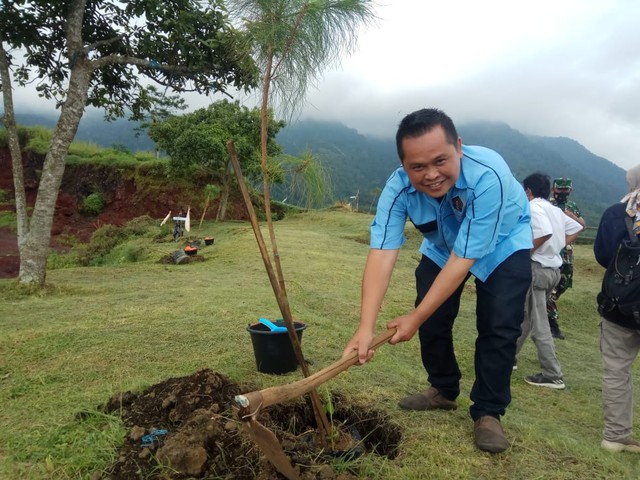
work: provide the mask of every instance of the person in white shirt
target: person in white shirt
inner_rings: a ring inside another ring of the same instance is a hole
[[[525,380],[528,384],[556,389],[564,389],[565,385],[560,365],[556,355],[554,342],[549,326],[546,309],[546,297],[560,280],[560,268],[562,264],[561,249],[574,240],[584,227],[568,216],[559,208],[553,205],[547,200],[550,196],[551,184],[550,176],[540,173],[535,173],[530,175],[522,182],[530,204],[534,247],[531,251],[532,282],[525,301],[525,312],[521,335],[517,342],[516,354],[519,353],[526,339],[530,335],[536,347],[541,370],[538,374],[526,377]]]

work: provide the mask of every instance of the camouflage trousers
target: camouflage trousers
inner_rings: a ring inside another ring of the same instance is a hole
[[[559,317],[557,303],[558,298],[568,289],[572,287],[573,269],[573,264],[563,264],[560,269],[561,276],[558,283],[547,298],[547,314],[550,324],[555,324],[556,326]]]

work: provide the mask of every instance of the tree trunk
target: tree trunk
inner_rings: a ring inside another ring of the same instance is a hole
[[[221,181],[222,185],[219,204],[216,216],[216,221],[224,221],[226,216],[226,212],[228,205],[228,201],[230,194],[230,185],[231,179],[230,170],[231,166],[229,161],[227,161],[227,165],[224,171]]]
[[[7,133],[12,165],[12,175],[14,179],[14,192],[16,211],[18,241],[25,236],[28,226],[26,195],[24,185],[24,179],[22,157],[22,153],[17,130],[14,113],[12,91],[11,79],[8,62],[3,44],[0,41],[0,84],[4,86],[2,90],[3,94],[4,113],[4,123]]]
[[[226,211],[228,206],[229,190],[228,186],[223,185],[220,198],[220,202],[218,208],[216,216],[216,221],[224,221],[226,215]]]
[[[60,186],[64,172],[67,153],[70,145],[74,138],[85,108],[90,78],[92,70],[89,66],[82,66],[83,60],[78,60],[71,72],[67,97],[61,109],[61,113],[54,130],[51,142],[45,158],[36,200],[29,224],[28,231],[22,235],[18,234],[18,243],[20,255],[20,262],[19,283],[24,284],[32,284],[43,286],[46,278],[46,270],[54,213]]]

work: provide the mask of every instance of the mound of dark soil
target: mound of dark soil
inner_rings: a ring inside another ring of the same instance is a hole
[[[117,461],[103,478],[107,480],[160,479],[253,479],[271,479],[284,478],[272,466],[243,430],[233,399],[238,394],[256,390],[255,386],[237,384],[221,374],[205,369],[185,377],[171,378],[153,386],[138,394],[127,392],[114,395],[101,410],[120,416],[129,429]],[[333,423],[344,431],[349,431],[357,442],[348,449],[337,451],[313,441],[316,426],[311,405],[304,399],[284,405],[273,405],[259,412],[257,420],[274,433],[302,479],[358,479],[357,457],[363,453],[373,453],[395,459],[402,436],[401,429],[382,412],[365,406],[351,404],[341,395],[335,393],[330,404],[334,406]],[[339,466],[339,473],[333,466]]]

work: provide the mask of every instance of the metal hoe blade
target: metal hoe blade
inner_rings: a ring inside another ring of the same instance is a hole
[[[275,434],[253,418],[248,419],[243,422],[244,427],[254,441],[277,470],[289,480],[299,480],[300,478],[291,463],[288,457],[284,452]]]

